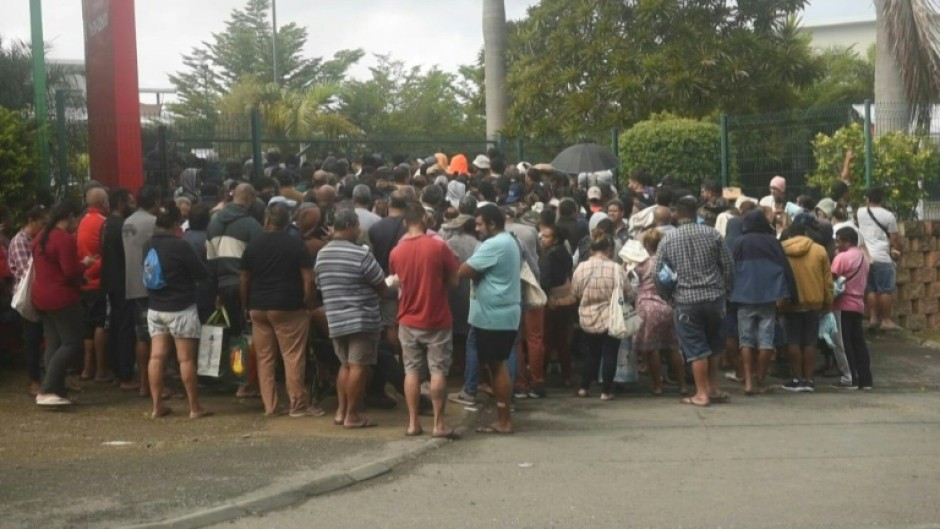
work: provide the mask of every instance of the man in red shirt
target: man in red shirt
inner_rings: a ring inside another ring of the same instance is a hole
[[[456,438],[456,432],[444,423],[443,417],[446,400],[446,379],[452,360],[452,318],[447,291],[458,286],[458,264],[455,256],[446,243],[427,235],[426,211],[418,202],[408,203],[404,216],[407,232],[389,256],[389,272],[399,277],[400,293],[398,319],[405,371],[405,395],[409,413],[409,424],[406,435],[413,436],[423,433],[418,416],[422,372],[426,365],[431,374],[430,391],[434,415],[433,437]]]
[[[105,329],[107,314],[106,294],[101,287],[101,256],[103,226],[109,211],[108,192],[100,186],[87,190],[86,197],[87,210],[80,222],[77,233],[78,258],[94,262],[85,271],[81,289],[81,297],[84,314],[85,331],[84,350],[84,365],[81,377],[85,381],[94,378],[96,382],[105,383],[112,381],[114,377],[110,369],[106,352],[107,335]]]

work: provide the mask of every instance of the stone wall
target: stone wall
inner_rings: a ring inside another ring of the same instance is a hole
[[[919,331],[927,328],[940,330],[940,221],[903,222],[899,227],[902,249],[902,256],[898,264],[897,277],[897,290],[894,306],[899,325],[910,331]]]

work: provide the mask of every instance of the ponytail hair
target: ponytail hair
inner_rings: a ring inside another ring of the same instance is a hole
[[[613,241],[610,235],[603,229],[596,228],[591,233],[591,241],[590,248],[592,252],[605,252],[609,253],[613,248]]]
[[[60,221],[67,220],[71,215],[76,217],[80,214],[80,210],[77,204],[70,200],[66,200],[53,207],[50,213],[50,217],[48,223],[42,232],[38,243],[41,252],[45,253],[45,248],[51,232]]]

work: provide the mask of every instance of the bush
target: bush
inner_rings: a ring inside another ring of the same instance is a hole
[[[872,185],[886,189],[885,207],[895,212],[901,220],[915,219],[918,202],[926,196],[921,184],[930,175],[935,173],[940,161],[940,157],[928,142],[902,132],[889,132],[873,139],[873,164]],[[862,191],[865,181],[865,159],[864,130],[861,124],[855,123],[837,130],[832,136],[818,134],[812,146],[817,164],[816,171],[807,179],[810,185],[819,189],[827,196],[833,184],[839,179],[846,152],[850,149],[857,153],[850,165],[853,185],[853,201],[863,201]]]
[[[30,177],[34,170],[34,137],[26,120],[18,113],[0,106],[0,203],[6,204],[14,208],[22,206],[23,202],[33,189],[26,183],[33,181]]]
[[[645,170],[656,178],[671,176],[685,184],[697,188],[705,179],[721,179],[720,129],[719,124],[678,117],[666,113],[652,116],[650,120],[638,123],[621,135],[619,146],[622,174],[629,175],[638,170]]]

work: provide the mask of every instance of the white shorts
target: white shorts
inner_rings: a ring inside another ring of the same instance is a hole
[[[147,323],[150,336],[165,335],[169,335],[174,338],[191,339],[201,339],[201,324],[196,305],[192,306],[179,312],[163,312],[149,309],[147,313]]]

